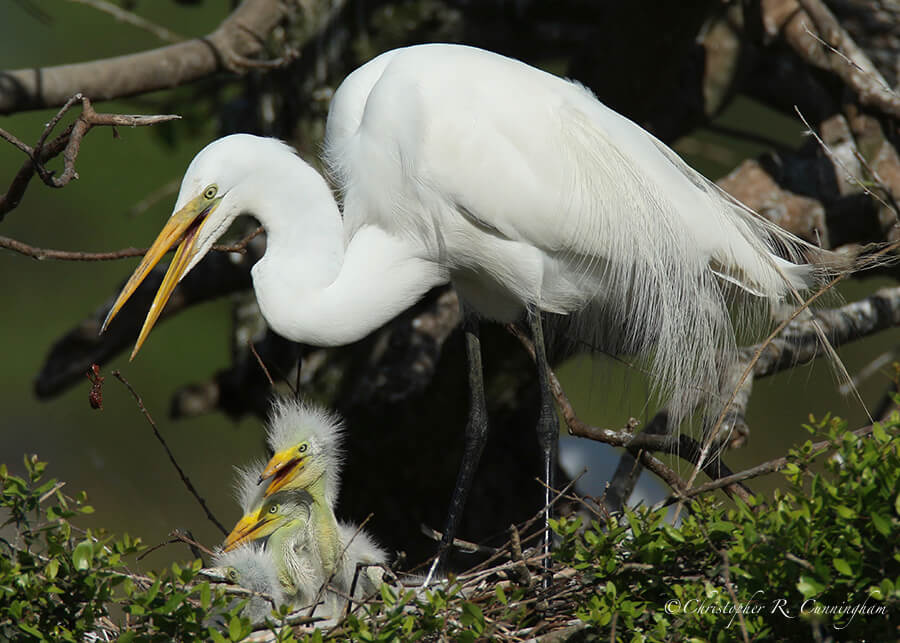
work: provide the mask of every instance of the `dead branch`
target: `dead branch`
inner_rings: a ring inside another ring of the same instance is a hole
[[[686,491],[685,495],[689,498],[739,482],[782,470],[789,462],[788,457],[780,457],[755,466],[740,472],[701,484]],[[814,452],[837,446],[833,441],[825,440],[813,444],[811,450]],[[853,435],[862,438],[872,433],[874,429],[873,425],[869,425],[853,431]],[[681,500],[673,495],[663,501],[657,506],[665,506]]]
[[[800,5],[812,20],[819,35],[826,43],[828,51],[829,67],[845,84],[856,92],[862,104],[874,107],[895,118],[900,118],[900,95],[893,91],[874,65],[849,34],[842,28],[833,14],[821,0],[799,0]]]
[[[286,4],[275,0],[244,0],[215,30],[207,36],[140,53],[81,63],[34,69],[24,69],[0,72],[0,114],[9,114],[26,110],[48,108],[62,105],[70,95],[80,92],[97,100],[107,100],[180,86],[222,71],[236,71],[241,68],[240,61],[251,59],[263,51],[265,39],[287,12]]]
[[[833,74],[857,94],[861,103],[875,108],[895,118],[900,118],[900,98],[890,87],[863,51],[840,25],[834,16],[821,0],[765,0],[763,4],[764,23],[770,35],[779,34],[801,59],[810,65]]]
[[[645,432],[635,435],[629,430],[618,431],[589,425],[580,420],[554,372],[549,370],[550,387],[571,435],[588,438],[614,446],[626,448],[646,467],[666,482],[677,493],[688,488],[687,484],[670,468],[649,452],[654,451],[676,455],[696,466],[714,478],[730,474],[728,468],[716,454],[709,454],[706,445],[701,446],[689,436],[683,434],[674,439],[664,434],[652,434]],[[515,325],[507,325],[508,329],[523,345],[532,357],[534,356],[534,345]],[[753,492],[736,484],[727,490],[744,499],[749,499]]]
[[[105,252],[87,252],[58,250],[36,247],[8,237],[0,236],[0,248],[5,248],[34,259],[39,260],[84,261],[105,261],[142,256],[147,252],[148,248],[126,248],[115,251]],[[221,252],[246,254],[248,244],[263,231],[263,227],[259,227],[234,244],[226,245],[214,244],[213,250]]]
[[[880,290],[866,298],[835,309],[814,311],[814,319],[795,319],[788,324],[780,335],[774,338],[765,345],[762,343],[743,349],[745,357],[760,351],[760,357],[753,366],[753,375],[758,379],[810,361],[824,355],[814,324],[818,323],[830,343],[836,346],[846,344],[869,336],[886,329],[900,325],[900,286]]]
[[[0,130],[0,136],[26,154],[28,158],[13,179],[6,193],[0,196],[0,221],[10,211],[18,206],[33,176],[37,174],[46,185],[56,188],[63,187],[78,176],[74,166],[84,137],[94,126],[126,126],[130,127],[151,125],[180,118],[176,115],[161,115],[143,116],[99,113],[94,110],[90,99],[80,93],[76,93],[69,98],[58,112],[47,124],[34,147],[28,146],[10,133]],[[48,143],[48,138],[67,111],[80,101],[83,111],[61,134]],[[58,177],[46,168],[44,164],[61,153],[63,154],[64,169]]]

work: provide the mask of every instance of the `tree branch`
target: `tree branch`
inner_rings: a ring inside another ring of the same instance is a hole
[[[768,32],[773,35],[778,33],[800,58],[808,64],[833,74],[856,93],[861,104],[879,109],[884,114],[900,119],[900,96],[892,90],[873,64],[852,38],[840,25],[829,9],[819,0],[766,0],[763,4],[764,21]]]
[[[5,214],[18,206],[33,176],[37,174],[46,185],[56,188],[65,187],[72,179],[79,178],[75,169],[75,162],[84,136],[95,126],[126,126],[130,127],[151,125],[180,118],[176,115],[156,115],[146,116],[99,113],[94,110],[90,99],[77,92],[69,98],[58,112],[47,124],[33,148],[24,143],[10,133],[0,129],[0,137],[14,145],[28,157],[11,183],[6,193],[0,196],[0,222]],[[82,112],[66,130],[48,143],[49,135],[69,109],[79,101],[82,106]],[[63,171],[58,178],[45,167],[44,163],[62,152],[65,165]]]
[[[263,50],[265,38],[280,21],[286,12],[285,4],[276,0],[245,0],[208,36],[144,52],[94,61],[35,69],[24,69],[0,72],[0,114],[9,114],[26,110],[56,107],[64,104],[68,97],[79,92],[98,100],[106,100],[180,86],[221,71],[235,71],[245,66],[245,61],[257,55]]]

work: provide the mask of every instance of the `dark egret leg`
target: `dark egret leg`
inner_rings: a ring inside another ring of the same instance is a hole
[[[545,496],[544,536],[543,541],[544,567],[549,569],[549,559],[546,555],[550,552],[551,536],[549,524],[551,513],[550,503],[552,499],[552,490],[555,484],[555,471],[559,432],[558,419],[549,381],[549,369],[544,342],[540,310],[529,310],[527,315],[529,327],[534,345],[540,393],[540,406],[537,427],[538,441],[541,449],[544,480],[546,484]]]
[[[437,569],[441,567],[445,561],[456,533],[464,507],[486,440],[488,428],[488,418],[485,400],[479,327],[479,323],[476,317],[463,308],[463,329],[465,338],[468,368],[469,390],[469,412],[465,435],[465,444],[463,458],[450,504],[448,515],[437,555],[428,572],[424,583],[425,587],[430,583]]]

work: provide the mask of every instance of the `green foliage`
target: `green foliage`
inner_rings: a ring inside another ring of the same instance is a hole
[[[242,603],[231,605],[222,590],[212,591],[209,582],[197,582],[200,560],[185,566],[175,564],[161,576],[141,576],[128,571],[124,559],[144,549],[139,540],[126,536],[116,539],[105,534],[79,530],[70,520],[92,511],[83,494],[73,499],[64,495],[57,480],[42,481],[46,464],[33,457],[25,459],[26,478],[11,475],[5,465],[0,465],[0,506],[8,516],[1,526],[12,535],[0,539],[0,640],[31,641],[82,641],[93,634],[103,634],[122,641],[159,641],[209,639],[224,641],[241,641],[251,630],[249,620],[238,616]],[[218,622],[228,623],[223,635],[215,627]]]
[[[808,430],[825,435],[838,449],[824,461],[824,472],[814,472],[812,441],[792,452],[784,471],[788,487],[769,500],[757,497],[748,505],[737,500],[733,510],[709,499],[695,500],[682,512],[682,523],[677,529],[665,522],[666,509],[629,511],[624,517],[583,529],[578,520],[562,520],[554,526],[564,542],[557,552],[558,559],[580,571],[595,590],[581,594],[576,614],[608,640],[614,627],[618,640],[653,641],[684,640],[741,641],[744,628],[750,640],[896,640],[900,625],[900,433],[896,416],[888,426],[875,425],[872,437],[859,438],[847,432],[844,422],[827,418]]]
[[[785,488],[770,498],[759,497],[727,507],[710,496],[694,499],[682,509],[679,526],[669,524],[665,510],[639,509],[584,527],[577,518],[553,522],[561,541],[555,552],[556,581],[547,589],[510,568],[487,570],[474,580],[455,579],[425,591],[383,584],[380,596],[358,607],[332,631],[289,626],[286,607],[270,630],[277,642],[343,640],[376,642],[524,638],[549,627],[581,629],[582,640],[667,641],[798,640],[895,640],[900,629],[900,417],[861,438],[848,433],[842,422],[827,418],[808,430],[825,436],[832,445],[815,453],[812,441],[792,452],[784,469]],[[5,535],[0,541],[0,640],[80,641],[100,633],[122,641],[209,640],[219,642],[243,640],[254,628],[241,614],[242,602],[200,576],[200,561],[172,567],[159,575],[141,576],[130,572],[123,561],[143,548],[139,541],[79,530],[71,521],[91,510],[83,497],[67,498],[55,480],[43,481],[45,463],[26,458],[26,478],[15,477],[0,465]]]

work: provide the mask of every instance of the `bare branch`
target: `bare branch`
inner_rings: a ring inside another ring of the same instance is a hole
[[[8,237],[0,236],[0,248],[5,248],[34,259],[39,260],[88,261],[103,261],[142,256],[146,253],[147,248],[127,248],[116,251],[95,253],[89,252],[55,250],[36,247]]]
[[[8,114],[26,110],[47,108],[62,105],[68,97],[79,91],[95,100],[106,100],[180,86],[222,71],[234,71],[240,67],[239,61],[252,58],[262,52],[265,38],[287,12],[287,4],[276,0],[245,0],[208,36],[144,52],[101,60],[37,69],[21,69],[0,73],[0,114]]]
[[[767,342],[743,349],[745,356],[759,352],[760,357],[753,365],[753,375],[758,379],[810,361],[824,354],[814,323],[818,323],[828,340],[834,345],[841,345],[870,336],[882,330],[900,325],[900,286],[880,290],[866,298],[835,309],[814,311],[814,319],[793,320],[786,326],[781,334]]]
[[[88,252],[56,250],[36,247],[8,237],[0,236],[0,248],[5,248],[38,260],[89,261],[105,261],[144,256],[148,249],[131,247],[109,252]],[[260,227],[255,230],[233,245],[213,245],[214,251],[245,254],[249,243],[264,230]]]
[[[48,122],[33,148],[7,132],[0,130],[0,136],[26,154],[28,158],[15,176],[6,193],[0,196],[0,221],[5,214],[18,206],[33,176],[37,174],[47,186],[61,188],[78,176],[75,167],[75,161],[79,152],[82,139],[94,126],[146,126],[181,118],[176,115],[161,115],[143,116],[99,113],[94,110],[90,100],[78,92],[69,98],[55,116]],[[79,101],[82,106],[82,113],[64,131],[49,143],[47,141],[50,135],[67,111]],[[60,176],[56,177],[53,173],[45,168],[44,163],[61,153],[63,154],[64,168]]]
[[[789,462],[788,457],[780,457],[755,466],[740,472],[696,486],[686,491],[685,495],[689,498],[739,482],[782,470]],[[833,447],[837,445],[831,441],[826,440],[812,444],[812,451],[814,452]],[[851,432],[861,438],[870,435],[874,429],[873,425],[869,425]],[[670,497],[661,503],[663,506],[680,500],[674,496]]]
[[[799,57],[812,66],[831,72],[856,93],[861,103],[875,108],[895,118],[900,118],[900,96],[892,90],[873,64],[852,38],[840,25],[829,9],[819,0],[771,0],[764,9],[769,32],[779,32]]]

